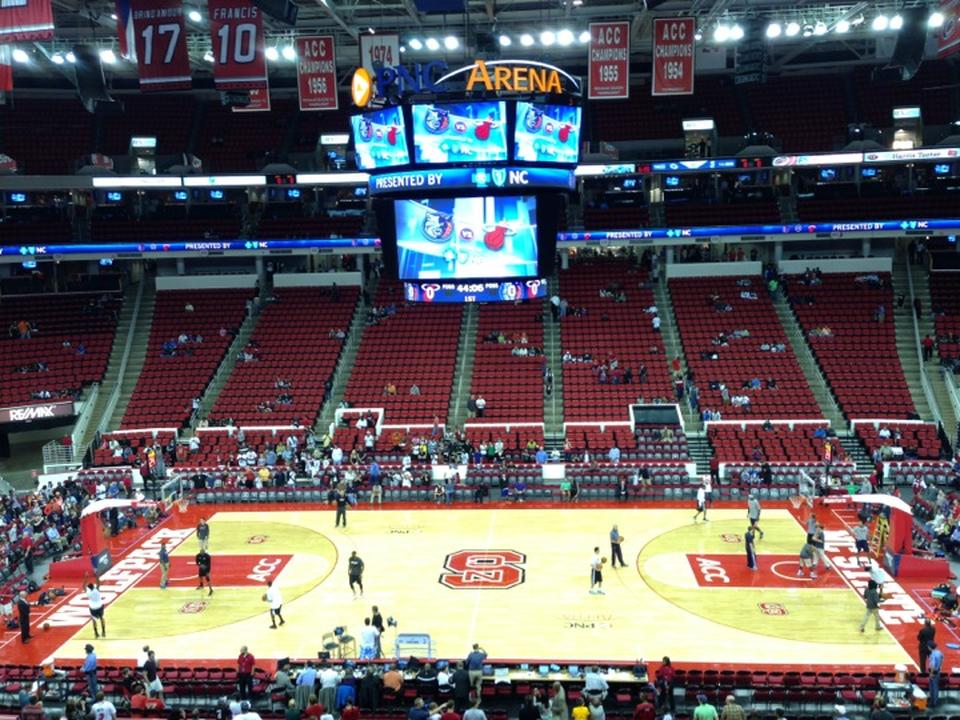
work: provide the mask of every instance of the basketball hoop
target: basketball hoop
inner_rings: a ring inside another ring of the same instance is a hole
[[[180,513],[184,513],[188,510],[189,504],[189,498],[185,495],[177,499],[176,504],[178,509]]]
[[[795,509],[799,509],[801,505],[803,498],[799,494],[795,496],[790,496],[789,500],[794,508]]]

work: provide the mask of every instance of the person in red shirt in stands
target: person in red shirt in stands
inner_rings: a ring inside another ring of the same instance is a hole
[[[676,713],[676,705],[673,690],[675,671],[669,658],[665,656],[660,667],[657,671],[656,676],[656,686],[658,694],[658,704],[661,709],[666,709],[668,706],[672,715]]]
[[[142,712],[146,710],[147,704],[147,697],[144,689],[142,685],[138,685],[136,691],[130,699],[130,709],[135,712]]]
[[[360,720],[360,713],[359,708],[355,706],[349,699],[341,710],[340,720]]]
[[[160,698],[158,693],[154,691],[150,691],[145,703],[145,710],[155,710],[162,711],[166,709],[166,705],[162,698]]]
[[[461,715],[454,710],[454,702],[451,700],[446,703],[443,707],[444,709],[440,717],[440,720],[461,720]]]
[[[303,712],[303,718],[306,720],[318,720],[325,713],[325,709],[323,705],[319,703],[316,695],[310,695],[309,703]]]
[[[655,708],[651,701],[651,696],[647,694],[643,694],[640,702],[636,707],[633,714],[633,720],[655,720]]]
[[[237,660],[238,686],[241,700],[245,700],[250,698],[252,694],[253,683],[252,678],[255,662],[255,657],[248,650],[247,646],[242,646]]]

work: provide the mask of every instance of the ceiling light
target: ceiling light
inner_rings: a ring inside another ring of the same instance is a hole
[[[780,36],[782,32],[782,26],[778,23],[774,22],[774,23],[769,24],[766,30],[766,37],[772,39],[776,38]]]
[[[827,33],[828,31],[827,25],[822,21],[817,21],[814,27],[814,31],[813,32],[815,36],[821,36]]]
[[[214,56],[212,52],[208,50],[208,51],[204,53],[203,57],[204,61],[208,62],[209,63],[213,63],[214,61]]]
[[[579,42],[584,44],[590,42],[591,39],[590,32],[585,30],[579,34],[578,38]]]
[[[575,7],[579,7],[583,5],[583,0],[572,0],[572,5]]]
[[[903,25],[903,19],[901,15],[897,14],[890,19],[889,25],[889,29],[897,31],[901,29]]]
[[[452,35],[444,37],[444,46],[449,50],[455,50],[459,47],[460,43],[458,38]]]
[[[498,38],[500,46],[505,47],[509,47],[512,43],[510,36],[504,34],[500,34],[499,39]]]
[[[117,14],[112,12],[110,16],[112,20],[116,21],[118,18]]]
[[[714,30],[713,37],[714,41],[719,42],[724,42],[728,40],[730,36],[730,28],[727,26],[722,24],[717,26]]]
[[[556,36],[554,32],[549,30],[543,31],[540,35],[540,40],[541,44],[548,47],[553,45],[556,40]]]
[[[929,16],[928,21],[928,27],[933,28],[938,28],[942,26],[945,20],[944,15],[939,12],[934,12]]]
[[[801,31],[800,25],[796,22],[791,22],[786,25],[785,32],[786,36],[793,37],[797,35]]]
[[[407,49],[405,45],[401,45],[399,49],[400,53],[404,53],[408,50]]]
[[[886,30],[889,24],[889,19],[884,15],[878,15],[872,20],[871,27],[873,30],[878,32]]]
[[[529,47],[533,45],[535,41],[532,35],[525,33],[520,36],[520,43],[525,47]]]
[[[425,42],[427,49],[431,51],[435,51],[439,50],[440,46],[439,42],[436,38],[430,37]]]
[[[114,64],[117,59],[115,53],[110,49],[105,49],[100,51],[100,58],[103,63],[110,64]]]
[[[835,32],[839,34],[847,33],[850,29],[850,23],[846,20],[839,20],[834,29]]]
[[[808,23],[805,23],[802,28],[802,37],[807,38],[812,36],[814,32],[814,26]]]
[[[270,47],[265,48],[265,56],[267,60],[272,61],[276,61],[280,58],[279,52],[276,47]]]
[[[202,17],[201,13],[197,10],[192,10],[188,12],[188,18],[191,22],[198,23],[202,21]]]
[[[695,31],[694,38],[697,41],[701,41],[703,38],[703,34],[702,29],[699,28]]]
[[[559,45],[563,46],[567,46],[571,45],[574,41],[574,36],[571,30],[567,29],[562,29],[557,35],[557,41]]]
[[[418,51],[423,48],[423,43],[417,38],[413,38],[408,41],[408,45],[409,45],[411,49]]]
[[[292,45],[287,45],[282,48],[281,53],[284,59],[291,61],[296,60],[297,56],[296,51]]]
[[[70,63],[74,63],[76,62],[76,58],[73,52],[69,51],[65,56],[66,60]]]
[[[15,62],[20,63],[27,63],[30,61],[30,57],[27,52],[20,48],[14,48],[12,51],[12,58]]]
[[[736,24],[731,27],[730,32],[730,38],[735,41],[741,40],[744,36],[744,30],[740,25]]]
[[[51,56],[51,60],[54,64],[58,65],[62,65],[65,61],[63,55],[59,53],[56,53]]]

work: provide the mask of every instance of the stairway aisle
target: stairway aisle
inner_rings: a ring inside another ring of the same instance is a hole
[[[107,426],[110,430],[118,428],[129,403],[145,362],[152,325],[156,294],[155,280],[148,277],[141,281],[144,285],[138,316],[135,323],[130,353],[125,371],[122,377],[118,377],[115,381],[120,383],[120,392],[118,401]],[[100,390],[107,396],[113,391],[113,387],[104,383]]]
[[[544,394],[544,436],[547,448],[562,450],[565,438],[564,423],[564,396],[562,351],[562,322],[553,322],[550,307],[549,296],[543,303],[544,343],[544,352],[546,360],[554,378],[551,395]],[[552,293],[559,293],[559,274],[555,272],[548,283]]]
[[[860,439],[854,435],[851,434],[845,437],[840,437],[840,443],[847,458],[856,464],[856,474],[869,475],[874,471],[874,465],[866,448]]]
[[[470,396],[472,381],[478,325],[479,308],[474,304],[466,304],[463,310],[457,356],[457,362],[448,410],[447,427],[461,428],[468,418],[467,404]]]
[[[933,414],[924,394],[921,379],[921,371],[913,320],[913,313],[907,266],[906,253],[899,248],[894,262],[892,277],[895,296],[903,294],[906,300],[902,309],[892,308],[895,325],[897,351],[914,406],[922,419],[932,421]],[[914,273],[914,291],[921,300],[925,312],[920,324],[920,333],[922,338],[926,328],[932,331],[932,325],[928,318],[930,308],[929,293],[924,277],[922,287],[918,285],[918,274]]]
[[[661,321],[661,332],[668,363],[675,357],[679,357],[681,362],[681,370],[685,375],[687,371],[686,360],[676,321],[669,288],[665,279],[661,279],[654,283],[654,295],[655,301]],[[692,411],[687,401],[679,403],[684,421],[686,434],[701,431],[703,427],[699,414]]]
[[[848,430],[848,423],[824,377],[800,326],[789,304],[781,293],[774,298],[774,306],[790,344],[812,392],[825,418],[829,419],[833,428],[839,435]]]

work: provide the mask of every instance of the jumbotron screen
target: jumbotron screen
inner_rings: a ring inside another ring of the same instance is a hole
[[[373,170],[409,164],[410,157],[403,114],[401,107],[388,107],[380,110],[351,117],[354,140],[357,167],[362,170]]]
[[[394,210],[399,278],[406,280],[436,280],[520,278],[537,278],[538,268],[537,224],[537,201],[535,196],[481,196],[474,197],[405,199],[394,201]]]
[[[457,103],[412,105],[412,121],[415,150],[415,162],[423,164],[506,161],[508,157],[506,116],[505,103],[497,101],[478,101]]]
[[[516,117],[514,151],[514,160],[544,163],[577,163],[579,158],[581,119],[581,107],[534,103],[519,101],[516,105]]]

